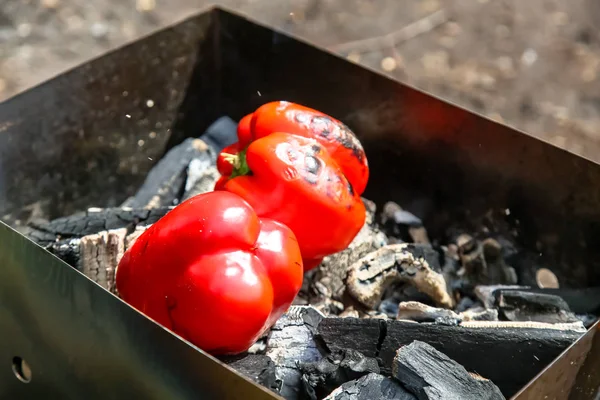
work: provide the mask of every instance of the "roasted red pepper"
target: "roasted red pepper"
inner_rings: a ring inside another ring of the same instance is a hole
[[[285,133],[272,133],[250,143],[248,147],[238,152],[239,146],[232,146],[221,154],[220,172],[223,176],[216,185],[216,190],[225,190],[240,195],[252,206],[259,216],[276,220],[289,227],[294,233],[298,241],[303,258],[305,271],[312,269],[320,263],[323,257],[341,251],[349,245],[364,224],[366,211],[361,199],[330,154],[320,143],[313,139]],[[234,165],[223,168],[227,162]]]
[[[116,274],[116,285],[120,296],[129,304],[156,321],[208,352],[214,354],[232,354],[246,351],[287,309],[302,286],[303,272],[301,256],[295,236],[289,228],[276,221],[259,217],[247,202],[235,194],[226,192],[212,192],[196,196],[180,204],[144,232],[121,259]]]
[[[369,174],[367,158],[360,142],[352,131],[340,121],[324,113],[301,105],[285,101],[277,101],[263,104],[255,112],[244,117],[238,125],[239,148],[243,149],[252,141],[269,135],[274,132],[285,132],[315,139],[326,149],[337,163],[357,193],[362,195],[367,185]]]

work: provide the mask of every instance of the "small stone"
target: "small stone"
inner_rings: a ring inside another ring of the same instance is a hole
[[[500,123],[504,123],[504,119],[499,113],[495,112],[491,112],[488,116],[489,116],[489,118],[495,121]]]
[[[529,66],[533,65],[533,64],[537,61],[538,57],[537,51],[531,48],[527,48],[523,53],[521,57],[521,61],[524,65]]]
[[[59,0],[43,0],[41,1],[42,7],[52,9],[56,8],[59,3]]]
[[[146,12],[154,10],[154,9],[156,5],[156,1],[154,0],[137,0],[136,3],[136,9],[141,12]]]
[[[101,38],[105,37],[108,33],[109,30],[107,25],[99,22],[95,22],[97,23],[93,23],[90,27],[90,34],[95,38]]]
[[[451,22],[446,23],[445,26],[445,31],[447,35],[452,36],[457,36],[462,32],[462,28],[461,27],[458,23],[450,21]]]
[[[348,60],[355,63],[359,63],[361,58],[361,57],[360,53],[354,51],[352,52],[351,52],[346,56],[347,60]]]
[[[384,71],[389,72],[393,71],[397,68],[397,64],[394,58],[390,57],[387,57],[381,60],[381,67]]]
[[[24,38],[28,37],[31,33],[32,32],[32,28],[31,24],[27,23],[22,23],[17,26],[17,33],[19,37]]]

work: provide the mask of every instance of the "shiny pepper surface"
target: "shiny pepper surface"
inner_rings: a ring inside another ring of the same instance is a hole
[[[317,140],[285,133],[274,133],[253,141],[246,149],[235,153],[236,145],[225,150],[233,153],[222,153],[218,171],[223,175],[214,189],[229,191],[242,197],[252,206],[259,216],[279,221],[290,228],[294,233],[298,241],[303,259],[305,272],[317,266],[325,256],[344,250],[350,244],[365,222],[366,212],[361,199],[328,151]],[[227,160],[232,168],[226,166]]]
[[[276,221],[259,217],[247,202],[235,194],[226,192],[211,192],[196,196],[180,204],[144,232],[124,255],[119,264],[116,275],[117,290],[124,301],[164,326],[175,332],[209,353],[216,354],[233,354],[245,351],[285,312],[301,288],[303,276],[302,259],[295,236],[289,228]]]
[[[319,111],[298,104],[285,101],[276,101],[262,105],[255,112],[244,117],[238,125],[239,148],[243,149],[252,141],[269,135],[274,132],[284,132],[315,139],[325,148],[336,162],[358,195],[362,195],[367,185],[369,176],[369,169],[366,155],[360,142],[352,131],[340,121]]]

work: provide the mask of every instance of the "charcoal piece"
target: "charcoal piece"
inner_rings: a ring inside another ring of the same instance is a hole
[[[391,221],[395,224],[399,225],[412,226],[423,226],[422,220],[413,214],[407,211],[402,209],[397,203],[391,202],[387,202],[383,207],[381,215],[382,224],[384,225]]]
[[[340,318],[331,317],[323,319],[318,326],[317,331],[320,336],[325,342],[330,351],[342,351],[346,349],[351,349],[356,350],[368,357],[377,357],[379,353],[379,347],[386,333],[386,321],[378,319]],[[336,336],[341,334],[345,336],[342,338]]]
[[[404,302],[400,303],[396,319],[401,320],[410,320],[418,322],[436,322],[444,324],[456,325],[462,321],[462,317],[454,312],[446,309],[432,307],[418,302],[413,301],[411,302]]]
[[[576,316],[582,323],[586,329],[588,329],[593,326],[593,325],[598,319],[599,318],[595,315],[589,314],[577,314]]]
[[[441,273],[435,270],[441,270],[439,254],[429,246],[412,244],[396,244],[385,246],[367,255],[356,262],[350,267],[347,279],[347,289],[350,295],[364,305],[370,308],[375,308],[381,300],[383,294],[390,285],[400,282],[409,282],[420,291],[428,295],[436,304],[450,309],[453,305],[453,300],[448,293],[445,278]]]
[[[570,311],[568,304],[561,297],[549,294],[533,293],[522,291],[508,291],[498,290],[493,294],[496,298],[496,305],[504,319],[511,321],[532,321],[552,323],[563,323],[576,322],[580,320]]]
[[[389,318],[388,317],[386,314],[378,312],[379,311],[373,310],[369,310],[360,317],[364,318],[368,318],[381,319],[385,320]]]
[[[463,234],[457,238],[458,252],[462,266],[461,275],[469,282],[472,287],[479,285],[510,284],[517,284],[517,276],[514,269],[506,264],[502,255],[502,247],[498,241],[492,238],[488,238],[481,242],[467,234]]]
[[[184,191],[181,201],[184,201],[197,195],[213,191],[216,183],[220,176],[221,176],[217,169],[213,164],[211,160],[197,158],[192,160],[189,165],[187,171],[187,176]]]
[[[400,302],[396,301],[392,299],[385,299],[379,304],[378,309],[378,311],[382,313],[387,315],[390,318],[394,318],[397,316]]]
[[[570,310],[577,314],[593,314],[600,315],[600,287],[574,288],[547,288],[525,287],[514,287],[502,289],[506,291],[511,290],[516,290],[533,293],[538,293],[554,295],[561,297],[569,306]]]
[[[569,332],[585,333],[586,329],[581,321],[566,323],[549,323],[529,321],[498,321],[500,320],[492,321],[474,321],[476,320],[468,321],[464,320],[460,324],[461,327],[478,329],[479,328],[508,329],[538,329]]]
[[[480,377],[476,378],[470,374],[464,367],[430,345],[420,341],[415,341],[407,345],[401,347],[397,352],[393,361],[392,374],[404,387],[414,394],[420,400],[443,400],[447,399],[476,400],[500,400],[505,399],[498,387],[490,381]]]
[[[426,228],[422,226],[415,227],[411,226],[409,227],[408,228],[408,234],[410,237],[412,242],[418,244],[429,244],[430,242]]]
[[[584,333],[572,329],[550,329],[546,324],[536,328],[518,328],[492,322],[464,322],[458,327],[430,324],[417,324],[398,321],[388,321],[387,332],[379,354],[385,366],[390,365],[398,348],[415,340],[422,341],[431,345],[471,371],[475,371],[495,383],[507,398],[514,394]]]
[[[387,244],[387,239],[383,233],[379,231],[375,224],[374,217],[376,208],[374,203],[366,199],[362,199],[366,207],[367,211],[365,223],[355,238],[345,250],[329,256],[325,257],[316,272],[310,288],[312,293],[317,293],[319,299],[333,299],[338,301],[342,300],[346,287],[344,282],[346,278],[348,269],[351,265],[364,256]]]
[[[45,247],[48,251],[67,263],[71,266],[77,269],[80,269],[80,238],[73,238],[71,239],[66,239],[57,241],[51,243]]]
[[[126,209],[118,208],[96,209],[89,209],[88,211],[70,216],[60,218],[44,223],[33,223],[27,233],[27,237],[43,247],[47,246],[62,239],[73,238],[80,238],[86,235],[94,234],[102,231],[126,228],[131,231],[138,225],[145,226],[153,224],[161,218],[173,208],[171,207],[164,207],[149,210],[141,209]]]
[[[401,283],[389,286],[384,293],[382,301],[395,302],[396,312],[390,317],[395,318],[397,311],[397,307],[399,303],[409,301],[417,301],[424,304],[435,306],[435,302],[427,295],[421,292],[410,283],[399,282]]]
[[[134,232],[138,229],[144,229],[157,221],[173,208],[166,207],[152,210],[130,210],[117,208],[103,209],[91,209],[84,213],[56,219],[47,223],[32,226],[27,235],[31,239],[73,267],[83,272],[96,282],[107,288],[108,282],[104,280],[103,272],[96,276],[96,272],[99,268],[103,271],[114,269],[115,265],[103,265],[107,260],[103,258],[107,251],[112,252],[109,242],[114,241],[115,232],[123,229],[127,232]],[[84,260],[81,252],[83,246],[87,246],[90,251]],[[92,261],[91,254],[95,254],[96,261]],[[100,266],[91,266],[97,262],[101,263]],[[110,241],[105,243],[102,238]],[[82,242],[82,238],[89,237]],[[117,242],[126,239],[120,238]],[[107,237],[110,231],[110,239]]]
[[[518,280],[517,278],[516,271],[511,267],[506,264],[502,254],[502,246],[495,238],[487,238],[482,243],[483,252],[487,267],[488,283],[494,284],[498,283],[503,284],[516,284]]]
[[[218,154],[226,147],[233,144],[238,141],[237,132],[237,123],[227,116],[225,116],[218,119],[210,125],[200,138]]]
[[[457,303],[455,309],[456,312],[462,312],[467,310],[475,306],[476,302],[472,299],[469,297],[462,297]]]
[[[416,400],[417,398],[400,385],[396,380],[374,373],[371,373],[356,380],[350,381],[345,383],[335,390],[323,400],[412,400]]]
[[[117,294],[115,278],[118,265],[125,251],[132,246],[135,241],[147,228],[143,226],[138,226],[135,231],[129,234],[125,228],[100,232],[96,234],[86,235],[79,240],[80,245],[79,250],[79,261],[76,266],[82,273],[95,282],[112,293]]]
[[[379,373],[380,370],[377,359],[366,357],[356,350],[346,349],[334,352],[315,362],[301,363],[300,368],[303,374],[303,381],[307,397],[314,399],[323,398],[345,382],[356,379],[370,373]]]
[[[350,307],[345,308],[343,312],[339,314],[339,317],[344,318],[352,317],[353,318],[360,318],[361,314],[359,311],[350,306]]]
[[[300,398],[303,392],[302,373],[299,367],[299,363],[314,362],[322,358],[321,352],[314,338],[317,327],[324,316],[314,308],[310,306],[292,306],[275,324],[269,334],[265,355],[269,356],[276,365],[276,375],[281,384],[280,395],[287,399],[292,400]]]
[[[526,286],[506,285],[479,285],[474,288],[473,292],[476,297],[482,302],[485,308],[494,308],[496,304],[496,298],[494,293],[499,290],[506,290],[510,289],[525,290],[530,289]]]
[[[112,293],[116,293],[115,280],[115,272],[119,262],[125,251],[125,240],[127,235],[127,231],[124,227],[116,230],[104,231],[97,234],[84,236],[80,241],[80,255],[81,271],[89,278]]]
[[[238,372],[256,383],[276,392],[279,390],[276,376],[276,368],[271,358],[265,355],[247,354],[243,354],[244,355],[219,357],[220,360]]]
[[[338,315],[343,312],[344,308],[344,303],[334,300],[330,298],[321,298],[321,300],[313,300],[312,306],[324,315],[327,316],[334,315]]]
[[[216,153],[205,142],[199,139],[192,138],[188,138],[178,145],[172,148],[164,155],[150,171],[142,185],[134,196],[126,200],[121,207],[141,208],[148,209],[176,205],[180,202],[184,189],[188,167],[194,159],[203,160],[207,166],[216,164]]]
[[[381,215],[381,224],[383,230],[387,235],[401,239],[402,241],[415,243],[426,244],[430,243],[426,229],[424,228],[422,220],[413,214],[403,209],[397,204],[393,202],[387,202],[383,207]]]
[[[494,309],[486,309],[482,307],[475,307],[464,311],[459,314],[463,321],[498,321],[498,310]]]
[[[491,380],[500,388],[505,396],[509,397],[515,393],[586,331],[581,324],[550,324],[519,322],[504,323],[500,321],[475,321],[463,322],[458,326],[453,326],[392,320],[379,320],[344,318],[324,318],[318,326],[318,334],[330,350],[343,349],[355,349],[369,357],[380,357],[382,361],[382,372],[389,372],[397,349],[416,340],[422,341],[429,344],[464,366],[468,371],[474,371]]]

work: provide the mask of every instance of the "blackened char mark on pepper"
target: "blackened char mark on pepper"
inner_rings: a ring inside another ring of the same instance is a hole
[[[315,190],[321,191],[336,202],[347,201],[343,200],[353,198],[355,192],[352,186],[345,176],[341,171],[325,167],[321,156],[324,150],[322,146],[318,144],[310,144],[312,145],[296,147],[293,145],[287,145],[285,149],[285,162],[293,165],[299,176],[307,183],[315,187]],[[347,204],[348,209],[352,208],[351,204]]]
[[[362,163],[365,155],[361,144],[353,132],[344,124],[333,120],[327,116],[317,116],[309,113],[299,112],[295,114],[295,118],[298,123],[306,125],[316,134],[322,137],[329,139],[332,134],[335,135],[333,139],[342,145],[343,147],[351,150],[353,155]]]
[[[321,169],[321,161],[316,157],[319,153],[321,151],[321,147],[318,145],[312,145],[306,153],[305,153],[302,167],[303,171],[301,174],[305,181],[306,181],[312,185],[317,185],[319,173]]]

